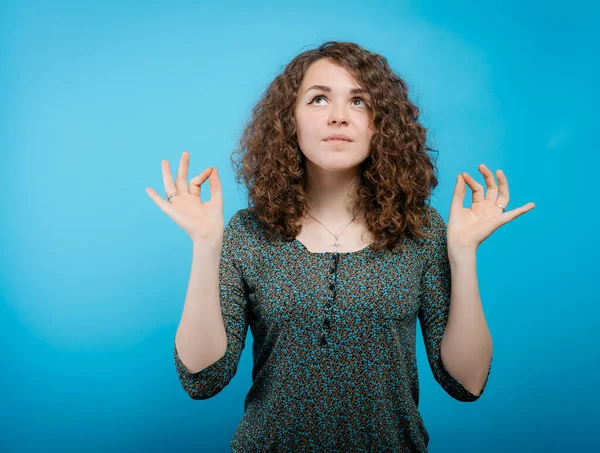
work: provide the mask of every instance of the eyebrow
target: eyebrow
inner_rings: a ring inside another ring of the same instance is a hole
[[[333,90],[330,87],[322,85],[313,85],[305,91],[305,94],[312,89],[319,90],[329,93]],[[349,93],[352,94],[366,93],[365,89],[359,88],[352,88],[354,89],[350,89]]]

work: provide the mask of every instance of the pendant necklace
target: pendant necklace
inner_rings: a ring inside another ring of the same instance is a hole
[[[335,253],[337,253],[339,248],[341,244],[338,241],[339,236],[343,233],[348,226],[355,220],[356,216],[355,215],[346,227],[340,233],[336,235],[330,231],[327,227],[315,218],[308,212],[308,215],[323,226],[328,232],[334,236],[335,240],[335,241],[332,245],[335,249]]]

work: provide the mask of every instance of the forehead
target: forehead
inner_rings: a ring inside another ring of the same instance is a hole
[[[345,90],[353,88],[359,88],[360,85],[347,69],[327,59],[320,59],[312,64],[307,70],[302,81],[301,88],[305,89],[313,85],[324,85],[332,87],[333,89],[340,88]]]

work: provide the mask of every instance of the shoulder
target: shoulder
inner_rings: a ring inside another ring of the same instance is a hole
[[[259,241],[259,225],[256,216],[247,208],[243,208],[236,211],[227,222],[225,228],[225,235],[228,239],[247,244]]]
[[[242,208],[233,213],[233,214],[228,221],[229,222],[226,222],[228,227],[233,228],[238,228],[244,226],[245,221],[247,217],[247,208]]]
[[[247,208],[236,210],[226,223],[225,229],[225,233],[230,235],[234,234],[241,234],[247,232],[248,228],[249,214]]]
[[[446,241],[446,222],[438,209],[430,205],[425,205],[425,212],[422,230],[427,236],[421,240],[421,245],[430,251],[438,247],[442,247]]]
[[[443,217],[438,210],[434,207],[430,205],[425,205],[425,227],[428,231],[435,232],[439,231],[441,229],[445,229],[446,223]]]
[[[249,231],[255,228],[257,224],[257,219],[255,215],[251,212],[249,208],[241,208],[234,213],[231,217],[227,223],[227,226],[233,229],[238,229],[236,230],[244,229]]]

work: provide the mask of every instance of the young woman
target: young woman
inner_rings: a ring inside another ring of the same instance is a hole
[[[448,225],[428,201],[437,181],[426,143],[426,130],[418,121],[418,108],[409,101],[406,83],[392,71],[384,57],[347,42],[329,42],[296,56],[266,89],[240,141],[237,177],[248,189],[249,207],[236,212],[225,227],[221,186],[216,168],[208,169],[186,183],[190,154],[183,152],[175,183],[167,160],[162,162],[167,202],[151,189],[146,190],[156,204],[192,237],[194,254],[189,287],[174,347],[176,368],[183,387],[193,399],[207,399],[219,393],[235,375],[249,326],[253,337],[252,385],[244,403],[245,413],[231,442],[233,452],[367,451],[425,452],[430,438],[418,410],[419,392],[416,357],[416,324],[418,318],[432,374],[448,395],[460,401],[475,401],[483,394],[491,368],[492,342],[482,308],[476,277],[476,249],[493,231],[534,207],[533,203],[505,213],[509,199],[507,177],[498,169],[499,187],[488,167],[480,166],[488,191],[466,173],[458,174]],[[209,178],[211,201],[200,200],[200,186]],[[464,209],[465,183],[473,190],[472,206]]]

